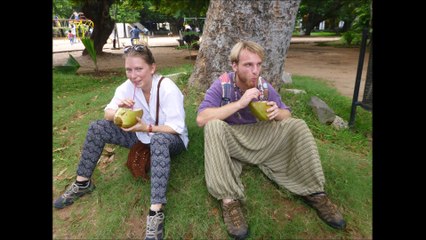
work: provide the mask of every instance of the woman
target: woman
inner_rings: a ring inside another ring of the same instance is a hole
[[[97,162],[106,143],[119,145],[130,149],[138,140],[146,144],[150,144],[151,156],[151,204],[147,222],[146,239],[163,239],[164,217],[163,206],[166,202],[166,191],[170,170],[170,155],[175,155],[186,149],[188,144],[188,136],[183,102],[184,98],[181,92],[174,82],[167,77],[162,80],[160,89],[159,118],[158,125],[155,125],[156,115],[157,87],[161,76],[155,74],[156,66],[154,58],[151,52],[145,45],[135,45],[124,49],[125,67],[126,75],[128,79],[117,88],[111,101],[105,108],[105,119],[96,121],[90,124],[77,170],[77,179],[54,203],[55,208],[61,209],[71,204],[77,199],[87,193],[92,192],[95,188],[91,178]],[[132,127],[124,128],[117,127],[113,122],[114,116],[118,108],[126,108],[143,109],[143,117],[138,119],[138,123]]]

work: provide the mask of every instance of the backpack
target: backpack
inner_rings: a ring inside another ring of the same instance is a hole
[[[224,72],[219,78],[221,80],[222,92],[222,97],[221,106],[225,105],[230,103],[231,97],[231,81],[228,73]],[[259,76],[257,88],[259,89],[261,93],[259,97],[259,101],[267,101],[269,96],[268,95],[269,90],[268,89],[268,85],[266,81],[266,80]]]

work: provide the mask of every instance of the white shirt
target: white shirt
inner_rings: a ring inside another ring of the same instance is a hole
[[[179,134],[179,136],[182,140],[186,148],[189,141],[187,128],[185,122],[184,97],[177,85],[170,78],[164,78],[161,83],[160,90],[159,118],[158,125],[166,125],[170,127]],[[126,81],[116,88],[115,93],[112,99],[105,109],[111,109],[115,110],[119,109],[118,105],[122,99],[134,99],[135,103],[133,109],[143,109],[143,114],[142,118],[145,123],[155,125],[158,80],[162,77],[156,74],[153,77],[150,95],[149,106],[146,101],[141,88],[135,88],[134,84],[128,79]],[[145,144],[150,144],[150,139],[153,133],[141,132],[136,132],[138,139]]]

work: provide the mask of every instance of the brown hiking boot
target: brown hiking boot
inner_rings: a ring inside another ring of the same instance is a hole
[[[319,217],[330,226],[337,229],[345,229],[346,223],[341,214],[338,210],[336,206],[331,202],[325,193],[316,193],[306,196],[302,196],[305,202],[316,210]]]
[[[239,239],[238,240],[247,238],[249,233],[247,223],[246,223],[240,206],[240,202],[237,200],[232,201],[232,202],[225,204],[222,201],[222,213],[225,225],[226,225],[227,229],[229,235],[235,239]]]

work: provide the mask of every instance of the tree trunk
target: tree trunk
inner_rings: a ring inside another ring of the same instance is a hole
[[[240,40],[250,40],[258,43],[265,48],[265,58],[262,65],[263,69],[261,75],[271,83],[275,87],[280,88],[283,82],[284,63],[294,27],[296,15],[300,4],[300,0],[290,0],[286,1],[276,0],[267,1],[249,0],[211,0],[207,13],[202,39],[194,70],[189,80],[189,84],[198,88],[203,91],[207,89],[212,82],[223,72],[232,70],[228,57],[232,46]]]
[[[320,22],[322,22],[324,19],[324,17],[315,13],[309,13],[307,18],[306,19],[307,21],[303,23],[302,24],[304,28],[305,32],[304,33],[305,36],[310,36],[312,31],[315,27],[316,26],[318,26]]]
[[[114,22],[109,14],[109,10],[111,5],[116,1],[114,0],[91,0],[89,1],[84,1],[82,8],[82,12],[84,12],[85,16],[93,21],[94,25],[93,32],[90,37],[94,42],[94,46],[97,54],[103,53],[103,47],[106,43],[114,27]],[[86,48],[83,52],[83,56],[84,55],[88,54]]]
[[[123,20],[123,26],[124,38],[127,38],[127,32],[126,28],[126,24]]]

